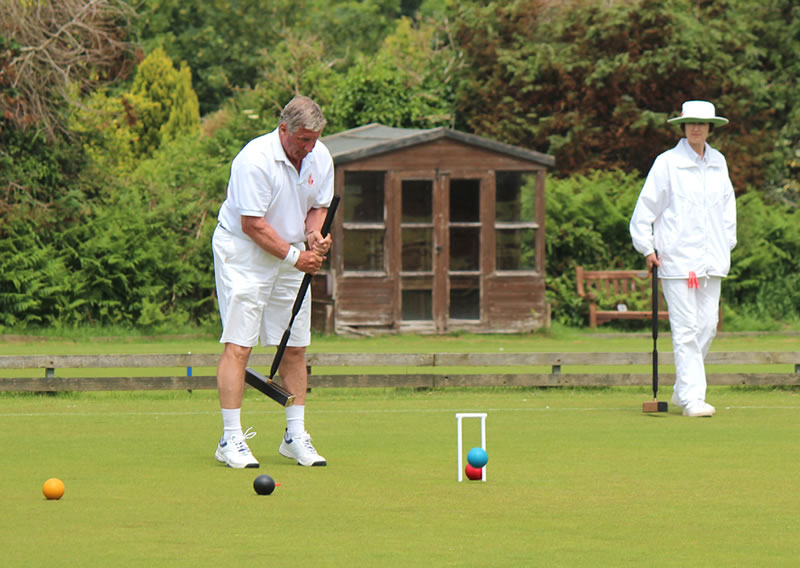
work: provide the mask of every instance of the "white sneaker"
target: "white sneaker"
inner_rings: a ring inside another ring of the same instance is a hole
[[[251,428],[248,428],[241,437],[236,434],[227,440],[220,440],[215,453],[215,458],[220,462],[225,463],[228,467],[240,469],[243,468],[259,468],[259,463],[252,454],[248,446],[246,441],[254,437],[257,432],[251,432]]]
[[[307,466],[326,466],[326,462],[325,458],[319,455],[312,444],[310,435],[305,431],[303,434],[297,437],[288,440],[285,434],[279,449],[279,453],[286,458],[297,460],[298,465]]]
[[[683,416],[692,417],[711,417],[715,414],[715,409],[712,405],[708,404],[703,401],[700,401],[693,403],[686,406],[683,411]]]
[[[680,408],[683,406],[680,402],[678,398],[677,393],[673,392],[671,399],[671,404],[676,407]]]

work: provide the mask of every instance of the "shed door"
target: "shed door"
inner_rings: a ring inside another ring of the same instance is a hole
[[[399,179],[399,225],[400,257],[399,299],[401,324],[419,327],[430,327],[438,332],[445,332],[455,323],[479,322],[482,318],[482,269],[483,247],[481,211],[483,177],[479,174],[459,177],[432,172],[428,175],[400,174]]]

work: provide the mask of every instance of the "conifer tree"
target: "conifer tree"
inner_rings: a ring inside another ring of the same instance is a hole
[[[160,131],[162,144],[196,129],[200,125],[199,106],[198,98],[192,87],[191,69],[184,62],[177,73],[175,87],[172,94],[172,99],[168,119],[161,127]]]
[[[133,82],[132,91],[128,99],[130,104],[134,108],[135,120],[132,126],[138,137],[135,144],[137,155],[147,156],[160,147],[165,138],[172,139],[199,125],[199,114],[197,98],[191,86],[191,72],[185,64],[180,71],[175,68],[172,61],[162,48],[157,48],[141,62],[138,68]]]

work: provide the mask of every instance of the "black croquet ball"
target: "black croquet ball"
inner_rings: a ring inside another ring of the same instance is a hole
[[[263,474],[256,477],[253,484],[254,489],[257,494],[262,495],[268,495],[272,494],[276,486],[274,479],[270,475]]]

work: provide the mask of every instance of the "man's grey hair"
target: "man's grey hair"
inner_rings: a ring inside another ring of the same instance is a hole
[[[280,123],[285,123],[289,132],[294,133],[300,128],[305,128],[312,131],[319,132],[324,128],[327,122],[320,107],[311,98],[301,95],[297,95],[286,105],[282,111],[280,118]]]

